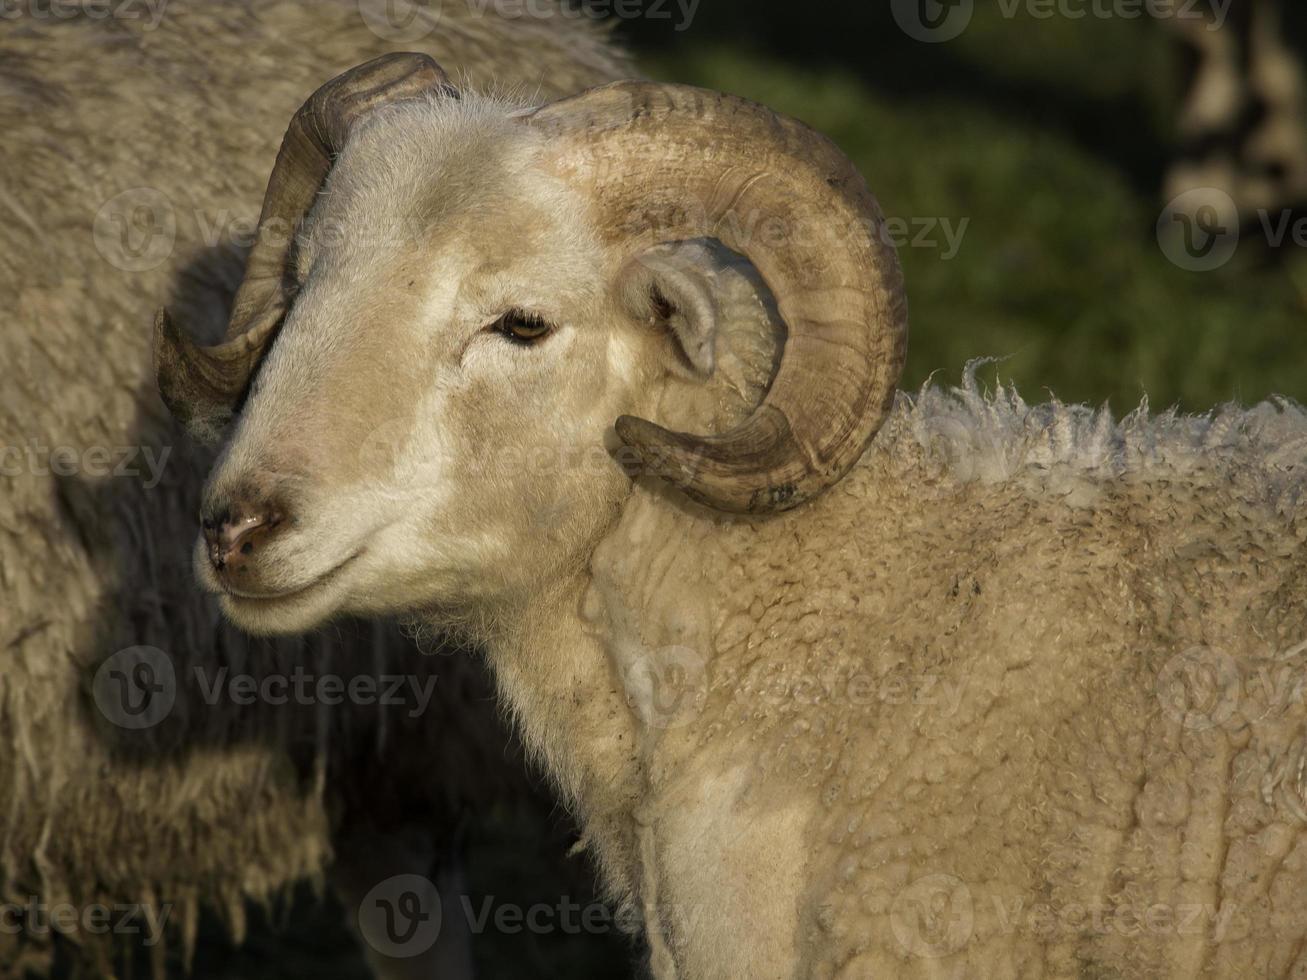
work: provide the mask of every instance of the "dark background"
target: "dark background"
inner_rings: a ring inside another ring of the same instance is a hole
[[[795,3],[784,0],[703,0],[690,29],[679,33],[667,21],[633,20],[621,25],[647,69],[658,76],[739,93],[797,116],[834,138],[857,162],[887,214],[913,222],[969,219],[961,248],[951,259],[938,229],[935,246],[901,248],[911,302],[912,335],[905,387],[913,389],[933,374],[940,383],[956,383],[968,358],[1005,358],[980,376],[1015,381],[1028,400],[1109,401],[1117,414],[1132,410],[1146,394],[1154,410],[1175,404],[1197,412],[1229,400],[1256,401],[1277,393],[1307,400],[1303,368],[1307,353],[1307,250],[1289,243],[1273,250],[1251,215],[1233,260],[1216,272],[1190,272],[1171,264],[1157,241],[1165,172],[1177,148],[1176,120],[1184,90],[1186,53],[1173,34],[1148,18],[1096,17],[1090,0],[1067,0],[1068,9],[1092,11],[1082,19],[1032,17],[1023,2],[1009,18],[997,0],[976,0],[973,19],[960,37],[945,43],[922,43],[907,37],[892,18],[888,0]],[[1283,4],[1283,35],[1302,57],[1307,36],[1307,10],[1292,0]]]

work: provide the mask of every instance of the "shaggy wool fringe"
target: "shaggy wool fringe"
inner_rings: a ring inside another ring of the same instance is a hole
[[[1067,480],[1104,482],[1125,477],[1189,473],[1200,467],[1225,464],[1261,473],[1268,495],[1285,509],[1298,505],[1307,491],[1307,408],[1280,396],[1249,408],[1231,404],[1200,414],[1184,414],[1174,409],[1151,415],[1147,399],[1118,421],[1107,406],[1096,408],[1056,401],[1029,405],[1013,386],[998,382],[989,392],[976,380],[977,371],[992,360],[984,359],[968,363],[959,386],[943,388],[928,381],[914,396],[903,392],[873,448],[894,455],[908,442],[949,467],[956,479],[998,484],[1031,475]]]

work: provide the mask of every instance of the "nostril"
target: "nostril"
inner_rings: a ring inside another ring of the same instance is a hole
[[[230,548],[234,548],[251,534],[267,523],[267,518],[260,514],[249,514],[233,518],[223,524],[218,533],[220,541]]]
[[[223,511],[215,510],[201,515],[201,523],[210,561],[218,571],[245,572],[242,561],[253,554],[271,532],[282,524],[283,520],[279,509],[269,504],[260,505],[239,500]]]

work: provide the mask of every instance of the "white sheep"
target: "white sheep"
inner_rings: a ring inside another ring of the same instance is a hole
[[[1307,638],[1307,564],[1304,560],[1307,416],[1288,402],[1198,417],[1098,412],[932,388],[894,400],[907,332],[903,284],[874,199],[834,145],[794,121],[737,98],[669,85],[625,81],[534,109],[458,92],[428,59],[400,56],[358,67],[322,89],[294,120],[265,201],[265,217],[300,234],[264,237],[224,344],[200,349],[166,312],[155,323],[160,387],[173,411],[213,435],[240,409],[205,494],[196,570],[233,622],[260,634],[305,630],[341,614],[401,616],[466,636],[485,649],[506,709],[576,815],[609,890],[642,912],[656,977],[1087,976],[1248,976],[1304,970],[1307,714],[1296,686]],[[739,272],[707,239],[748,257],[759,276]]]
[[[290,113],[321,80],[360,59],[389,51],[386,3],[169,0],[155,20],[138,4],[112,4],[122,16],[36,4],[8,5],[0,26],[0,361],[6,376],[0,395],[0,975],[18,969],[6,959],[15,910],[32,904],[87,906],[151,902],[188,956],[201,906],[217,907],[237,938],[243,933],[246,901],[268,902],[301,881],[333,875],[349,906],[358,906],[352,883],[384,866],[426,874],[450,846],[456,823],[503,800],[532,800],[474,662],[421,656],[394,630],[344,628],[301,641],[251,642],[222,623],[215,604],[195,591],[188,569],[200,489],[212,457],[188,450],[154,390],[149,340],[133,328],[142,296],[170,294],[200,332],[222,330],[240,277],[257,202]],[[588,19],[508,19],[451,1],[436,18],[410,24],[422,41],[477,83],[560,95],[630,72],[626,59]],[[399,707],[206,703],[194,676],[198,668],[211,684],[218,675],[408,673],[433,699],[416,719],[411,698]],[[144,644],[163,650],[179,679],[174,706],[155,728],[128,732],[108,723],[91,696],[94,678],[116,651]],[[113,968],[103,931],[73,930],[68,947],[104,976]],[[390,752],[411,760],[409,764],[377,765]],[[149,946],[161,967],[163,942]]]

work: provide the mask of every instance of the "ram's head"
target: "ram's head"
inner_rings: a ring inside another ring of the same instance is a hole
[[[457,93],[430,58],[404,53],[369,62],[326,84],[295,115],[271,177],[260,224],[225,342],[201,349],[162,311],[155,326],[159,388],[171,410],[201,439],[231,438],[206,491],[196,568],[237,622],[259,631],[303,630],[338,612],[376,614],[511,598],[577,558],[628,492],[633,468],[666,479],[702,505],[758,515],[803,503],[839,480],[860,457],[889,408],[906,349],[906,309],[897,259],[880,232],[881,215],[860,176],[831,143],[799,123],[737,98],[676,86],[624,81],[528,112]],[[785,325],[783,354],[760,402],[721,433],[692,411],[694,389],[713,385],[721,325],[708,276],[698,274],[703,240],[715,240],[753,263]],[[646,419],[697,430],[678,433]]]

